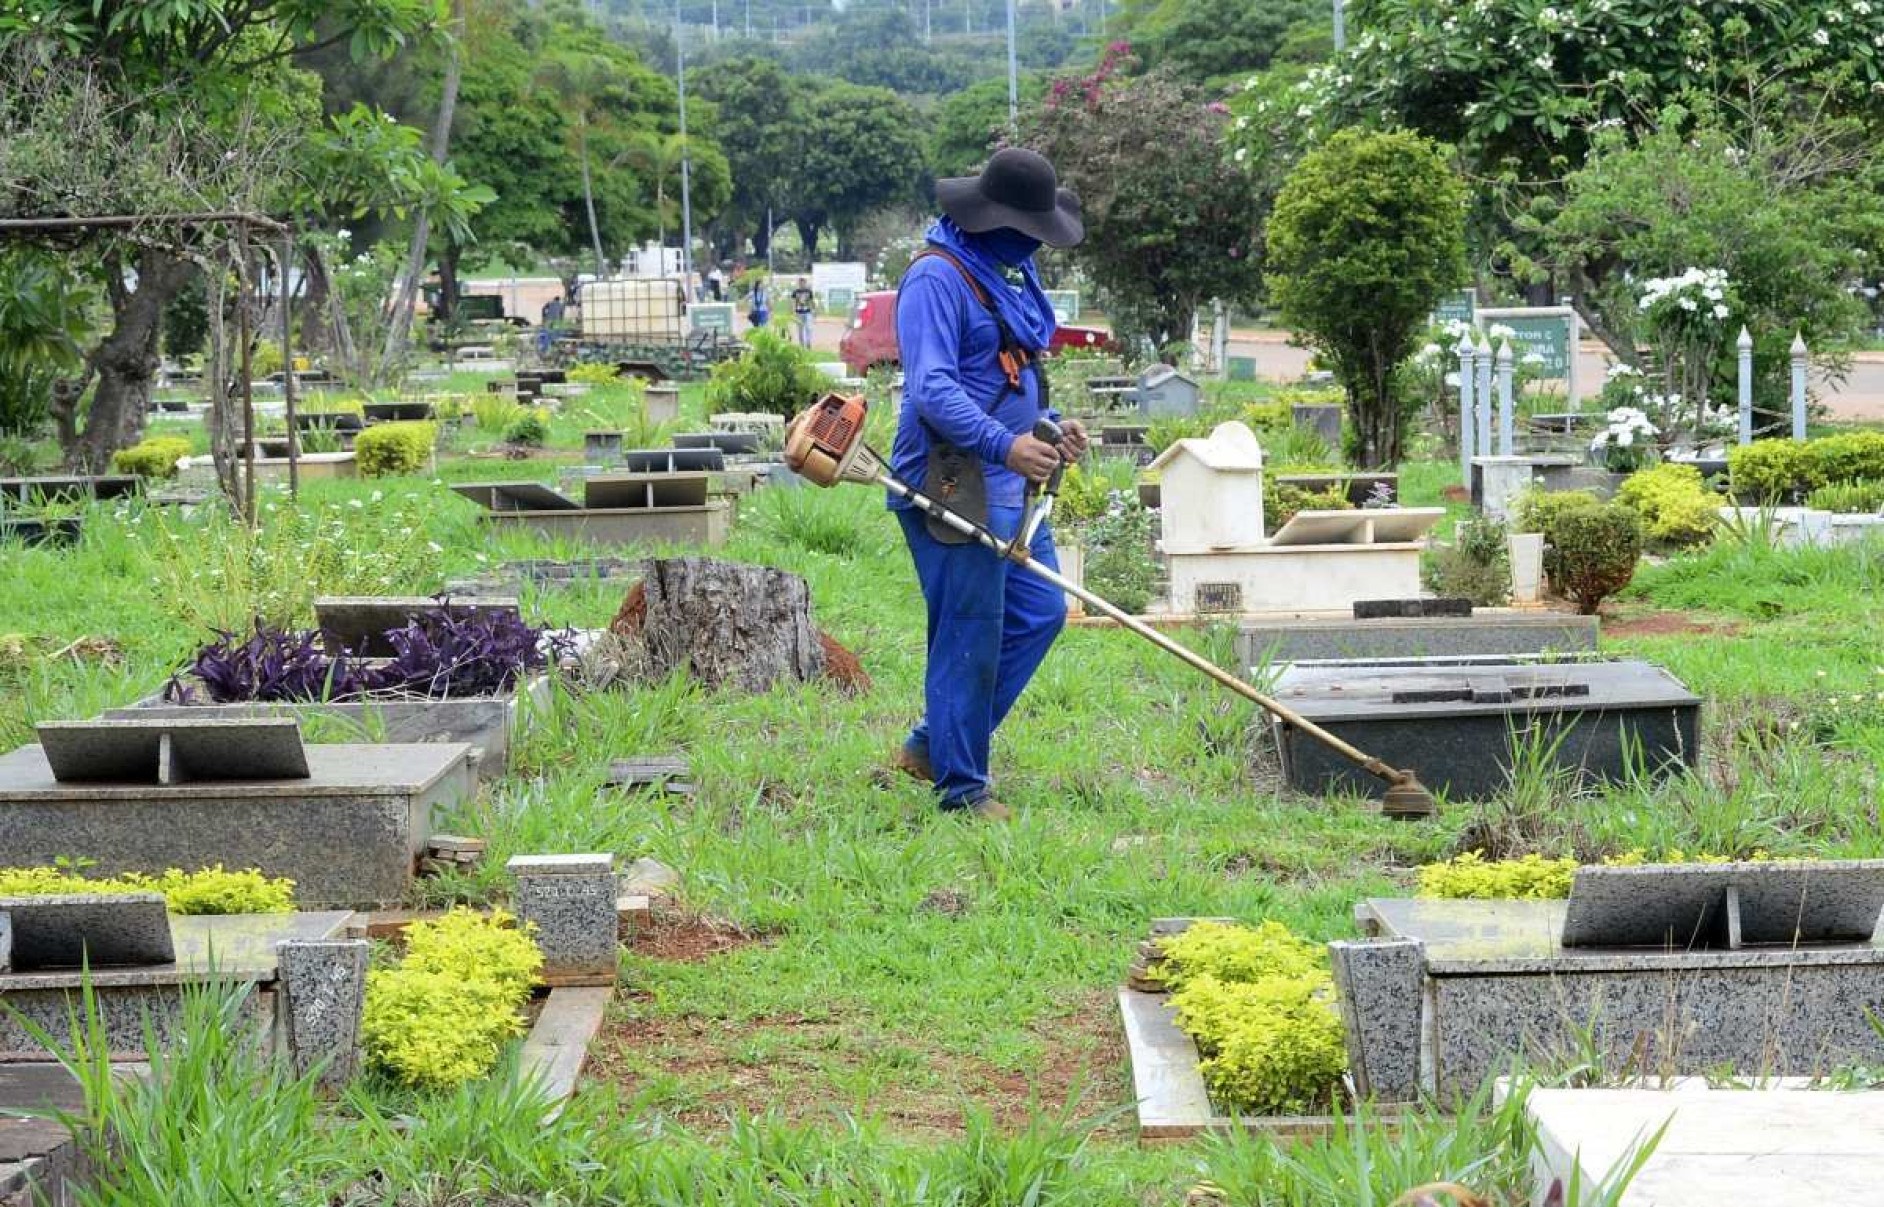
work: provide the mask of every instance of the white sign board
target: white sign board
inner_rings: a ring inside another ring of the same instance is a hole
[[[833,289],[850,289],[853,297],[867,289],[867,266],[861,262],[829,262],[812,264],[811,285],[815,293],[821,298],[827,298]],[[795,278],[784,278],[795,282]]]

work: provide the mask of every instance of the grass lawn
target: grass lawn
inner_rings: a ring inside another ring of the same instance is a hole
[[[1133,1141],[1125,1107],[1132,1096],[1112,994],[1154,916],[1268,917],[1316,940],[1352,935],[1351,907],[1361,897],[1405,892],[1412,867],[1451,855],[1467,832],[1495,835],[1513,851],[1880,856],[1878,768],[1884,764],[1884,549],[1789,553],[1727,546],[1644,569],[1606,630],[1604,647],[1659,660],[1709,699],[1701,773],[1659,786],[1576,794],[1548,781],[1517,784],[1506,799],[1448,809],[1430,823],[1389,823],[1367,802],[1281,795],[1251,768],[1265,762],[1251,708],[1121,630],[1069,630],[997,738],[994,775],[1018,819],[1005,827],[938,815],[919,786],[884,769],[920,704],[922,603],[893,524],[874,491],[768,490],[744,500],[727,557],[785,567],[810,581],[818,622],[859,654],[875,685],[844,698],[818,686],[758,696],[706,695],[681,680],[590,696],[563,694],[513,754],[513,771],[436,828],[488,837],[491,849],[479,871],[425,884],[423,905],[501,892],[503,860],[515,852],[614,851],[681,870],[685,905],[638,938],[622,962],[621,991],[588,1070],[595,1084],[534,1155],[491,1155],[490,1197],[386,1202],[1022,1202],[1029,1169],[1054,1193],[1040,1202],[1171,1203],[1201,1177],[1227,1186],[1293,1185],[1271,1146],[1252,1140],[1141,1151]],[[78,548],[64,552],[0,548],[0,743],[27,742],[36,720],[86,717],[157,688],[213,627],[243,624],[253,611],[307,622],[314,593],[426,593],[512,558],[569,555],[518,536],[491,540],[442,481],[476,477],[552,477],[544,461],[442,459],[437,478],[314,484],[295,503],[274,494],[256,537],[211,512],[94,506]],[[1381,1160],[1366,1200],[1351,1182],[1340,1201],[1387,1203],[1390,1180],[1461,1170],[1497,1140],[1500,1121],[1440,1126],[1409,1144],[1422,1171]],[[700,788],[690,797],[619,796],[602,787],[609,759],[685,752]],[[525,609],[554,623],[598,628],[614,615],[622,588],[525,589]],[[1406,467],[1406,502],[1433,504],[1457,473],[1439,462]],[[433,1109],[464,1122],[502,1115],[498,1093]],[[587,419],[558,419],[552,438],[567,462]],[[981,1189],[954,1199],[921,1197],[912,1188],[926,1173],[936,1184]],[[1227,666],[1228,629],[1186,635]],[[1508,1191],[1522,1184],[1521,1162],[1484,1175]],[[1236,1197],[1231,1202],[1295,1203],[1321,1199]]]

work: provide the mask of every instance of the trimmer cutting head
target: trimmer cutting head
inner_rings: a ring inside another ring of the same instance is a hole
[[[1390,782],[1382,798],[1382,816],[1402,819],[1430,818],[1438,813],[1436,800],[1411,770],[1400,771]]]
[[[863,434],[868,407],[863,395],[826,394],[794,418],[786,433],[784,458],[788,468],[816,485],[827,488],[841,482],[872,484],[886,470],[882,459],[864,443]]]

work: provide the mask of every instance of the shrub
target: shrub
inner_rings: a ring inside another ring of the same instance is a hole
[[[1616,503],[1633,511],[1642,522],[1645,536],[1651,541],[1663,545],[1684,546],[1702,543],[1710,536],[1718,518],[1716,497],[1706,487],[1696,466],[1674,463],[1662,463],[1629,475],[1617,492]]]
[[[364,400],[357,397],[332,397],[324,395],[318,395],[307,400],[297,408],[297,413],[303,415],[350,415],[358,417],[364,415]]]
[[[532,409],[519,416],[504,430],[503,439],[508,444],[524,447],[543,447],[549,439],[548,418],[546,412],[540,409]]]
[[[527,409],[513,398],[497,395],[475,396],[470,402],[470,411],[478,430],[495,435],[502,434],[525,415]]]
[[[1730,484],[1736,496],[1744,501],[1767,503],[1787,501],[1802,487],[1805,461],[1803,443],[1789,440],[1764,440],[1731,448],[1728,455]]]
[[[1273,473],[1265,473],[1263,480],[1265,526],[1272,535],[1302,510],[1348,510],[1354,508],[1344,489],[1339,482],[1320,491],[1311,491],[1290,483],[1281,483]]]
[[[1325,979],[1270,977],[1250,984],[1229,984],[1205,975],[1171,996],[1179,1025],[1197,1040],[1202,1059],[1198,1068],[1214,1099],[1233,1110],[1272,1114],[1297,1114],[1328,1110],[1347,1065],[1343,1028]]]
[[[164,895],[169,912],[181,915],[210,915],[290,912],[294,909],[293,882],[287,879],[271,879],[254,869],[230,872],[219,865],[191,873],[172,868],[155,877],[133,872],[114,877],[89,878],[68,867],[0,868],[0,897],[63,895],[77,892],[111,894],[158,892]]]
[[[1832,483],[1813,490],[1806,499],[1810,508],[1848,514],[1873,514],[1884,510],[1884,479]]]
[[[1332,986],[1321,946],[1296,937],[1279,923],[1270,920],[1255,928],[1202,921],[1160,942],[1160,975],[1169,987],[1178,1025],[1196,1040],[1201,1058],[1200,1071],[1215,1100],[1231,1110],[1282,1113],[1324,1109],[1331,1103],[1346,1065],[1342,1026],[1332,1001]]]
[[[1534,854],[1511,860],[1487,861],[1478,852],[1466,852],[1449,861],[1424,865],[1418,869],[1418,895],[1423,897],[1465,899],[1557,899],[1567,897],[1578,862],[1575,858],[1550,859]]]
[[[152,437],[113,454],[112,462],[115,472],[155,479],[171,479],[178,473],[178,462],[191,454],[191,445],[187,439],[176,437]]]
[[[456,909],[437,920],[413,926],[407,929],[404,968],[466,978],[487,978],[511,996],[526,994],[535,983],[542,965],[542,954],[527,933],[511,925],[509,916],[500,912],[487,917],[465,909]]]
[[[1578,863],[1574,858],[1551,859],[1533,853],[1511,860],[1486,860],[1479,852],[1467,852],[1445,862],[1423,865],[1418,870],[1418,896],[1432,898],[1469,899],[1560,899],[1569,897]],[[1667,851],[1651,860],[1642,850],[1633,850],[1602,860],[1604,866],[1637,866],[1647,863],[1687,863],[1710,864],[1729,862],[1727,857],[1702,853],[1690,854],[1677,849]],[[1749,859],[1763,862],[1770,857],[1763,851],[1755,851]]]
[[[1442,597],[1465,598],[1480,606],[1500,606],[1508,600],[1511,586],[1508,534],[1504,524],[1489,517],[1478,517],[1460,522],[1452,545],[1435,547],[1422,564],[1422,580],[1429,590]]]
[[[1270,472],[1323,471],[1338,468],[1341,461],[1336,452],[1316,431],[1291,425],[1266,434],[1262,441],[1266,465]]]
[[[1809,441],[1769,440],[1736,447],[1729,452],[1730,481],[1735,494],[1744,500],[1762,503],[1786,502],[1832,483],[1884,479],[1884,432],[1848,432]]]
[[[1105,476],[1089,470],[1075,462],[1067,467],[1055,504],[1054,514],[1056,522],[1062,521],[1070,525],[1078,525],[1097,518],[1106,511],[1110,490]]]
[[[1626,586],[1633,575],[1642,550],[1641,526],[1634,513],[1619,505],[1609,504],[1567,510],[1556,522],[1556,534],[1552,542],[1561,574],[1553,574],[1553,583],[1576,601],[1580,614],[1594,615],[1603,601]]]
[[[1555,583],[1561,579],[1562,567],[1556,552],[1558,530],[1563,517],[1573,511],[1602,505],[1601,500],[1589,491],[1550,492],[1528,488],[1519,497],[1515,511],[1514,532],[1542,534],[1546,540],[1542,567]]]
[[[706,401],[711,411],[769,412],[790,418],[816,400],[834,384],[817,366],[811,352],[767,328],[749,332],[746,338],[750,347],[740,358],[714,365],[706,389]]]
[[[1318,359],[1329,365],[1346,392],[1351,441],[1363,466],[1389,467],[1400,462],[1408,408],[1396,385],[1396,371],[1410,356],[1438,299],[1465,278],[1464,222],[1465,189],[1440,146],[1408,131],[1374,132],[1351,129],[1337,133],[1299,161],[1278,194],[1267,230],[1269,291],[1287,323],[1311,341]]]
[[[1256,927],[1201,921],[1157,944],[1161,960],[1159,973],[1166,986],[1175,990],[1204,975],[1224,981],[1249,982],[1269,977],[1300,978],[1323,972],[1325,959],[1321,947],[1295,936],[1281,923],[1271,920]]]
[[[1086,550],[1083,577],[1086,588],[1128,613],[1142,613],[1153,598],[1156,568],[1151,555],[1156,516],[1125,491],[1111,491],[1104,514],[1081,527],[1080,536]]]
[[[417,923],[407,929],[408,955],[398,966],[369,973],[362,1032],[368,1065],[404,1084],[420,1089],[445,1090],[489,1072],[496,1064],[507,1041],[523,1033],[521,1009],[540,968],[541,958],[532,941],[501,911],[486,917],[459,908],[438,921]]]
[[[361,431],[355,439],[356,467],[366,477],[408,475],[421,472],[431,458],[437,437],[437,424],[429,421],[403,421],[379,424]]]
[[[619,370],[616,365],[597,362],[576,364],[567,370],[567,380],[573,383],[592,385],[606,385],[615,384],[620,378]]]

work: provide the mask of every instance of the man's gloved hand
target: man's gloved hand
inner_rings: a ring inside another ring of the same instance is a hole
[[[1059,447],[1062,455],[1067,462],[1077,462],[1082,458],[1088,449],[1090,443],[1088,434],[1082,423],[1075,419],[1065,419],[1060,424],[1063,438]]]
[[[1036,438],[1030,434],[1021,434],[1014,439],[1004,463],[1010,470],[1035,483],[1043,483],[1060,464],[1060,453],[1054,446]]]

